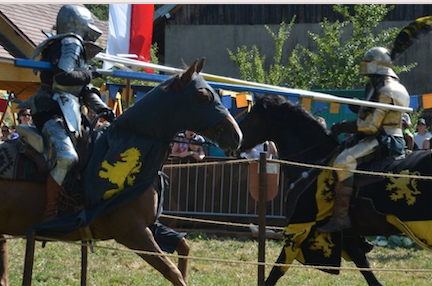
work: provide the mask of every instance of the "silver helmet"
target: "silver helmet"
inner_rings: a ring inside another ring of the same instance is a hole
[[[99,38],[102,33],[102,31],[94,25],[94,21],[91,13],[86,7],[78,5],[64,5],[59,11],[57,17],[56,24],[57,34],[60,34],[72,32],[77,34],[82,37],[86,41],[90,41],[94,42]]]
[[[380,75],[386,75],[398,78],[394,71],[393,72],[392,66],[393,66],[390,54],[388,50],[382,47],[373,47],[366,52],[360,65],[360,75],[371,75],[375,74]]]

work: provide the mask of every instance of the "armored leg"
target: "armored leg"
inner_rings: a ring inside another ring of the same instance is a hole
[[[64,128],[61,119],[52,119],[46,122],[42,131],[46,141],[48,144],[49,156],[48,160],[51,171],[47,179],[46,188],[46,201],[44,213],[42,221],[45,222],[50,220],[56,217],[58,212],[58,204],[59,194],[62,189],[62,185],[67,173],[78,161],[78,156],[71,140],[67,135]]]
[[[337,182],[335,189],[335,200],[333,210],[333,214],[331,218],[328,223],[317,229],[321,232],[330,233],[340,231],[347,228],[351,227],[351,221],[349,215],[349,206],[351,197],[353,190],[352,186],[346,186],[341,182]]]
[[[335,187],[335,198],[333,210],[333,214],[328,223],[317,229],[321,232],[330,233],[343,230],[351,227],[351,221],[349,215],[349,206],[351,197],[353,190],[353,172],[343,170],[337,171],[338,181]],[[355,170],[357,166],[357,159],[363,157],[372,153],[378,146],[377,140],[372,137],[364,139],[354,146],[345,150],[340,154],[336,158],[333,165],[338,168],[349,170]]]

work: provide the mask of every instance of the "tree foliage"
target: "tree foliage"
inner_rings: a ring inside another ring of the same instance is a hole
[[[331,23],[326,18],[320,23],[321,33],[308,32],[308,36],[313,40],[315,47],[310,48],[297,44],[289,56],[286,65],[282,64],[282,53],[284,45],[289,37],[295,20],[295,15],[290,24],[281,23],[277,34],[273,33],[268,26],[264,26],[275,41],[274,63],[265,72],[264,63],[265,57],[260,55],[258,48],[254,45],[250,51],[245,45],[237,49],[237,54],[228,51],[231,59],[239,66],[241,79],[276,85],[285,85],[293,88],[308,89],[351,89],[363,87],[367,79],[359,75],[358,65],[367,50],[378,45],[390,49],[391,45],[399,30],[398,28],[390,28],[378,31],[377,27],[394,7],[382,4],[362,5],[355,5],[352,14],[348,6],[339,4],[332,6],[334,10],[342,15],[345,20]],[[408,71],[417,64],[413,63],[408,66],[395,67],[396,73]]]
[[[285,43],[291,35],[292,27],[296,18],[295,15],[289,24],[282,22],[279,29],[278,33],[273,32],[267,24],[265,28],[272,37],[275,43],[275,51],[273,59],[273,64],[271,64],[268,72],[266,72],[264,67],[265,61],[265,56],[261,56],[257,46],[253,45],[251,50],[248,50],[247,46],[244,45],[238,49],[236,54],[227,48],[227,50],[231,60],[233,60],[240,67],[240,75],[243,80],[253,81],[261,83],[267,83],[273,85],[281,85],[286,79],[287,74],[285,71],[286,67],[282,64],[283,48]]]
[[[109,13],[109,4],[84,4],[84,6],[92,12],[99,20],[104,21],[108,21]]]

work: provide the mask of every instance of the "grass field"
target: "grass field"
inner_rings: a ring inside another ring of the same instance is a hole
[[[189,285],[216,286],[228,285],[241,286],[257,285],[257,266],[246,262],[257,262],[258,244],[255,239],[239,239],[208,237],[204,234],[192,233],[187,236],[191,249],[190,256],[198,258],[213,258],[221,260],[227,260],[236,262],[216,261],[208,261],[200,259],[190,259]],[[96,242],[95,253],[89,252],[88,285],[100,286],[133,285],[172,285],[155,270],[137,256],[113,241]],[[388,286],[412,285],[419,286],[427,286],[432,285],[432,252],[422,250],[398,248],[393,249],[376,247],[368,254],[372,267],[380,269],[401,269],[397,271],[376,271],[375,273],[382,283]],[[43,250],[40,242],[36,246],[32,285],[54,286],[61,285],[80,285],[80,246],[61,242],[48,243]],[[293,285],[310,286],[367,285],[359,271],[343,270],[340,275],[330,275],[318,270],[293,267],[285,275],[277,285]],[[25,239],[12,239],[8,241],[9,247],[9,282],[11,286],[21,285],[25,250]],[[266,261],[271,263],[275,261],[281,249],[280,241],[266,240]],[[406,272],[402,269],[429,269],[429,272],[412,271]],[[354,263],[343,261],[342,267],[354,267]],[[270,271],[270,265],[266,270],[266,276]],[[301,265],[295,261],[294,265]],[[172,258],[175,263],[177,258]],[[107,249],[116,248],[117,250]]]

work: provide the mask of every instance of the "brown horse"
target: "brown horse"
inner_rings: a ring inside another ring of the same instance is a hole
[[[356,196],[351,201],[350,214],[353,226],[345,231],[330,234],[318,232],[317,228],[326,223],[331,216],[334,199],[334,186],[337,179],[333,171],[316,168],[301,167],[294,165],[283,165],[290,189],[287,194],[285,203],[286,225],[284,232],[283,248],[276,263],[289,264],[295,259],[304,264],[311,265],[340,267],[341,257],[353,261],[359,269],[369,285],[382,285],[371,271],[360,270],[370,266],[365,254],[372,250],[372,246],[364,241],[364,236],[387,236],[404,233],[425,249],[432,249],[432,231],[427,231],[432,223],[432,213],[430,203],[432,199],[431,184],[427,180],[404,178],[385,178],[377,176],[355,175]],[[327,165],[342,148],[335,139],[311,114],[301,107],[293,104],[283,97],[275,95],[267,95],[262,97],[256,97],[255,105],[240,124],[244,137],[240,151],[249,149],[267,140],[275,142],[279,152],[279,157],[284,160],[316,165]],[[359,169],[374,170],[396,174],[421,174],[430,176],[432,168],[430,150],[411,152],[405,159],[397,158],[384,158],[359,165]],[[264,285],[275,285],[289,268],[284,266],[274,266]],[[339,270],[323,270],[333,274],[339,274]]]
[[[107,134],[122,134],[121,138],[114,137],[114,141],[128,140],[127,136],[128,132],[137,137],[155,138],[156,142],[148,151],[140,150],[145,158],[141,158],[142,166],[150,162],[153,167],[149,169],[150,173],[147,177],[150,184],[135,197],[116,208],[97,216],[87,224],[93,238],[99,240],[115,239],[119,243],[133,250],[149,251],[161,254],[161,250],[155,241],[149,228],[155,220],[157,208],[157,195],[151,184],[156,177],[167,156],[170,142],[177,132],[182,129],[194,130],[219,143],[221,148],[234,150],[238,148],[242,139],[242,134],[237,124],[226,108],[222,105],[218,95],[199,74],[203,67],[204,58],[194,63],[186,72],[176,75],[155,88],[116,119],[107,130]],[[1,179],[0,196],[0,256],[0,286],[8,286],[7,273],[7,263],[8,255],[4,234],[20,236],[25,235],[29,228],[40,223],[42,218],[45,202],[45,184],[38,182],[9,180]],[[161,273],[174,285],[187,285],[179,270],[167,257],[137,254]],[[55,238],[59,240],[72,241],[82,240],[79,229],[74,229],[70,232]],[[106,171],[107,163],[103,167],[100,163],[96,175]],[[109,193],[110,200],[115,201],[121,194]],[[95,143],[94,151],[102,149],[99,139]],[[138,176],[127,182],[130,184],[139,180]],[[86,171],[95,172],[87,167]],[[92,156],[89,165],[94,160]]]

